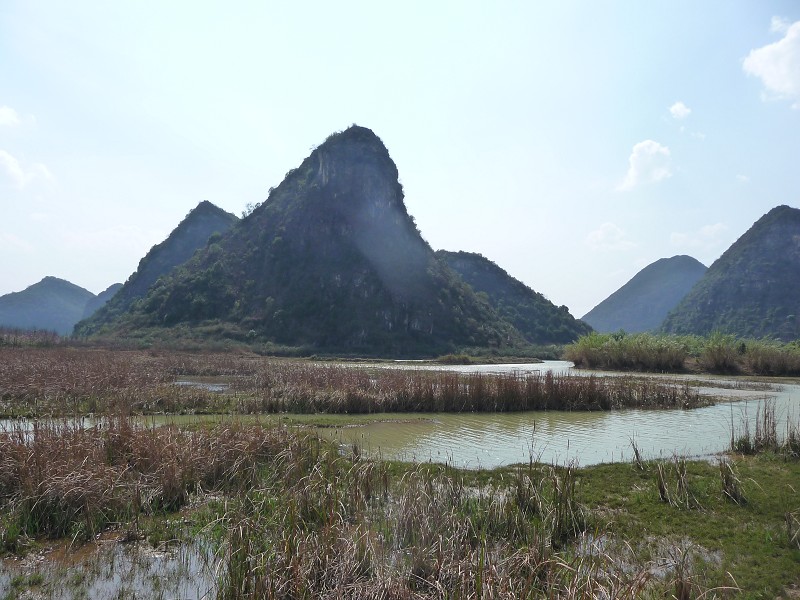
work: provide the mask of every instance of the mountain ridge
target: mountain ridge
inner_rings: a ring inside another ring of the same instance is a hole
[[[637,333],[658,330],[667,315],[691,289],[706,271],[707,267],[692,257],[685,255],[678,255],[668,258],[662,258],[646,266],[627,282],[583,316],[582,320],[586,322],[599,332],[605,333],[623,330],[629,333]]]
[[[238,217],[221,209],[205,199],[191,210],[177,226],[173,229],[165,240],[153,246],[140,261],[136,269],[103,306],[76,324],[75,333],[81,336],[90,335],[102,329],[105,324],[128,310],[134,302],[144,297],[152,285],[161,277],[166,275],[173,269],[189,260],[196,251],[207,243],[214,234],[224,232],[239,221]]]
[[[500,316],[513,325],[525,338],[529,343],[536,345],[562,344],[572,342],[591,331],[591,327],[572,316],[566,306],[557,307],[540,293],[535,291],[522,282],[514,278],[498,265],[480,254],[462,251],[455,252],[440,250],[435,255],[447,263],[449,267],[458,273],[476,292],[485,294],[490,304]]]
[[[524,345],[524,339],[434,254],[417,229],[406,208],[397,168],[382,141],[370,130],[356,125],[331,135],[271,190],[269,196],[234,228],[210,242],[183,265],[156,283],[142,299],[109,325],[108,332],[117,335],[162,337],[183,328],[213,330],[231,338],[341,353],[380,354],[390,356],[431,355],[468,347],[494,348]]]
[[[662,330],[669,333],[690,333],[702,335],[717,331],[744,337],[768,337],[789,341],[800,337],[800,215],[800,209],[782,205],[774,208],[760,218],[710,266],[708,270],[687,295],[665,319]]]
[[[0,326],[22,329],[30,329],[54,331],[61,335],[69,334],[74,324],[80,320],[88,302],[96,297],[93,293],[68,281],[52,276],[46,276],[41,280],[19,292],[13,292],[0,297]]]

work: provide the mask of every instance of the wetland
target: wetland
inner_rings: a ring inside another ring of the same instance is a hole
[[[0,349],[0,400],[5,418],[0,435],[0,544],[6,557],[0,567],[0,598],[138,597],[273,598],[616,597],[790,597],[796,587],[800,552],[798,388],[796,380],[686,375],[661,376],[576,372],[566,363],[442,367],[423,364],[368,364],[267,359],[248,355],[130,352],[75,348],[25,349]]]

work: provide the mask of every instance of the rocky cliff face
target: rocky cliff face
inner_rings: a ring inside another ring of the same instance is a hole
[[[408,215],[396,167],[380,139],[368,129],[355,126],[329,137],[276,187],[265,201],[232,230],[200,251],[191,261],[157,284],[112,330],[117,334],[136,334],[144,329],[152,333],[159,329],[224,323],[225,335],[331,352],[391,355],[430,355],[468,346],[493,347],[525,343],[517,331],[502,319],[448,268],[437,260]]]
[[[641,270],[628,282],[581,318],[599,332],[614,332],[622,330],[631,333],[654,331],[660,327],[668,313],[681,301],[708,269],[703,264],[691,257],[683,255],[660,259]]]
[[[717,330],[747,337],[771,337],[787,341],[800,338],[800,214],[800,210],[786,206],[779,206],[762,217],[721,256],[666,319],[663,328],[666,332],[704,334]]]

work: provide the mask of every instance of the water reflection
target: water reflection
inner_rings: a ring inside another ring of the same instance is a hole
[[[175,598],[198,600],[214,598],[216,594],[215,560],[207,545],[194,541],[155,550],[145,543],[120,543],[109,534],[95,543],[86,544],[74,552],[60,547],[21,559],[6,559],[0,562],[0,598],[26,597],[54,599],[88,598]]]

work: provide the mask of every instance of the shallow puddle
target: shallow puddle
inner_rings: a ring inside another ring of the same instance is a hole
[[[74,551],[63,545],[20,559],[6,559],[0,562],[0,599],[21,597],[58,600],[116,598],[151,598],[201,600],[214,598],[216,594],[214,571],[214,558],[208,548],[196,541],[154,549],[144,542],[123,543],[117,540],[119,533],[102,535],[96,542],[86,544]]]

